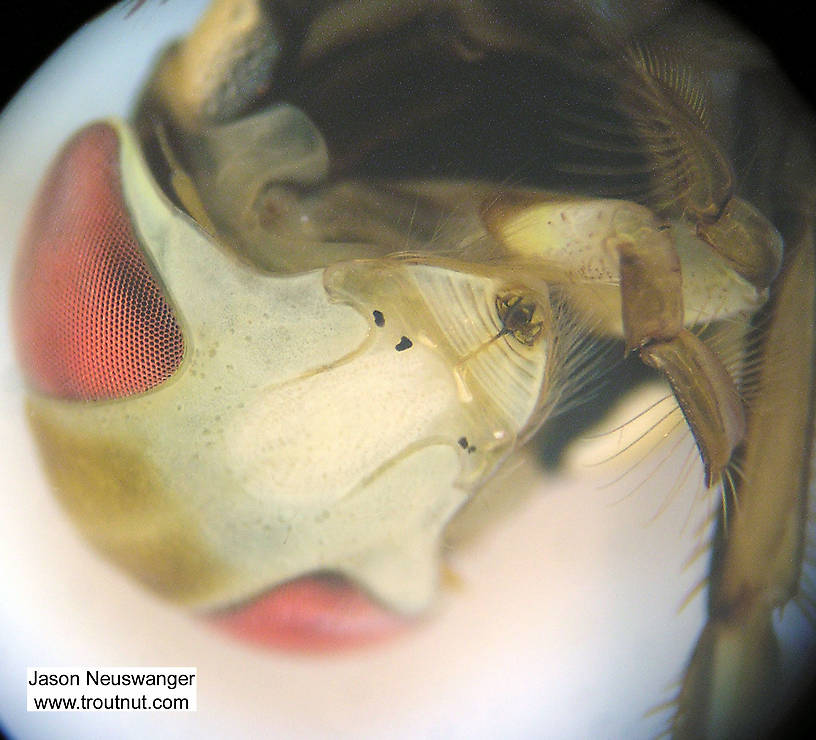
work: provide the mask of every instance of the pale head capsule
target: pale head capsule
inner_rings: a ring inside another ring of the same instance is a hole
[[[342,576],[398,618],[427,610],[436,592],[440,532],[453,514],[539,419],[553,362],[548,296],[528,291],[520,309],[507,295],[521,286],[500,267],[473,272],[408,260],[355,261],[294,275],[269,275],[240,262],[160,194],[128,125],[111,120],[94,124],[76,134],[58,157],[35,204],[18,263],[13,309],[19,357],[32,391],[27,407],[45,462],[63,503],[92,542],[152,588],[203,613],[223,613],[260,596],[269,605],[282,600],[266,592],[301,578],[326,573]],[[348,616],[341,615],[333,640],[361,638]],[[268,641],[276,638],[275,611],[266,607]],[[319,579],[306,587],[317,593],[338,588]],[[364,613],[369,626],[391,626]]]

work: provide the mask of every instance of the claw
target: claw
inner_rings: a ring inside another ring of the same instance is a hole
[[[717,355],[701,340],[684,328],[682,277],[679,258],[671,240],[660,230],[641,228],[636,239],[628,239],[617,245],[620,258],[621,299],[624,334],[627,352],[639,348],[642,361],[649,366],[661,371],[668,379],[693,434],[705,467],[706,483],[709,487],[720,478],[745,432],[745,421],[742,401],[730,375]]]
[[[720,479],[735,449],[743,439],[745,432],[745,421],[742,401],[730,375],[718,357],[705,343],[686,329],[670,340],[650,343],[640,350],[640,356],[644,363],[664,373],[668,380],[694,436],[705,467],[706,483],[709,487]]]

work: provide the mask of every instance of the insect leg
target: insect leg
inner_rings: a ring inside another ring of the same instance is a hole
[[[810,483],[814,417],[816,358],[816,265],[814,225],[811,218],[802,228],[798,239],[789,241],[783,270],[774,285],[774,296],[765,333],[756,395],[748,410],[745,443],[740,464],[742,474],[736,492],[739,504],[728,521],[728,532],[721,531],[712,568],[708,620],[694,652],[681,689],[674,730],[676,737],[740,736],[757,733],[757,721],[771,722],[774,708],[772,699],[778,695],[779,648],[772,624],[773,611],[797,595],[803,559],[806,517],[806,499]]]
[[[640,227],[636,237],[619,242],[622,318],[627,351],[637,348],[644,363],[662,372],[668,379],[694,436],[706,469],[706,482],[709,486],[720,478],[744,432],[744,415],[741,400],[731,377],[720,359],[705,343],[683,327],[684,319],[682,280],[679,258],[671,240],[664,236],[666,230],[652,230]]]

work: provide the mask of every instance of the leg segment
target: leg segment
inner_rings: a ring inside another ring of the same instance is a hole
[[[651,232],[642,228],[637,238],[619,243],[623,327],[627,351],[638,348],[643,362],[664,373],[668,380],[694,436],[705,468],[707,486],[719,480],[736,447],[743,439],[745,428],[743,405],[732,378],[717,355],[701,340],[683,327],[684,319],[682,280],[679,259],[672,243],[660,230]]]

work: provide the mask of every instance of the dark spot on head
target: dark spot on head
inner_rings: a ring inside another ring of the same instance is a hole
[[[385,322],[384,316],[382,312],[378,310],[374,310],[373,313],[374,321],[376,326],[380,327],[384,326]]]
[[[459,438],[457,442],[460,447],[465,450],[470,454],[476,451],[476,446],[470,445],[466,437],[462,436],[464,437]]]
[[[414,345],[410,339],[403,335],[399,343],[394,347],[398,352],[406,350],[412,347]]]

